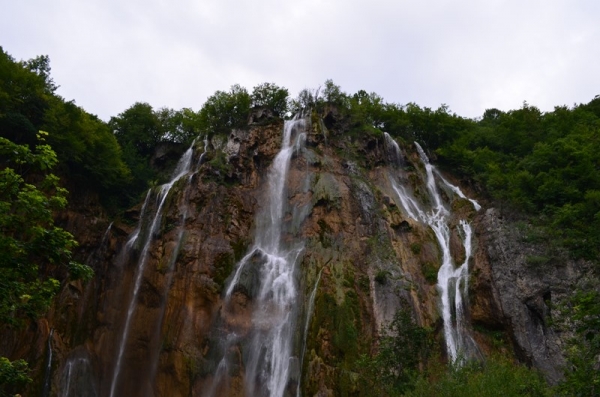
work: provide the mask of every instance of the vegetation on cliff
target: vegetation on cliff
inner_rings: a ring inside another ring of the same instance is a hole
[[[89,280],[93,275],[92,268],[72,260],[72,251],[77,244],[72,235],[54,224],[54,212],[65,208],[67,191],[59,186],[57,177],[48,171],[57,164],[56,154],[49,145],[38,144],[33,151],[26,145],[18,145],[0,136],[0,321],[4,326],[20,327],[24,325],[26,320],[32,320],[43,314],[49,307],[67,273],[71,279],[80,279]],[[12,362],[0,356],[0,393],[6,392],[12,387],[17,387],[29,381],[27,374],[27,364],[22,360]],[[43,142],[44,132],[39,132],[38,139]]]

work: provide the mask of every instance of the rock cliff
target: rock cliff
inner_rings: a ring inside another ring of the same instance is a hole
[[[87,396],[253,396],[248,389],[250,340],[262,331],[258,314],[258,290],[264,275],[257,271],[265,260],[256,249],[257,231],[265,230],[260,215],[270,201],[269,172],[282,144],[283,121],[230,132],[230,136],[197,141],[192,147],[189,171],[170,186],[163,203],[158,188],[113,224],[99,210],[71,211],[62,215],[61,221],[81,243],[79,257],[95,269],[95,278],[87,284],[66,283],[48,316],[18,334],[5,331],[0,350],[12,358],[25,358],[34,364],[36,380],[28,395]],[[396,158],[384,136],[366,132],[355,137],[337,129],[331,119],[329,131],[319,117],[307,118],[302,131],[297,131],[285,184],[280,239],[287,252],[296,252],[293,278],[298,291],[289,318],[293,325],[284,395],[331,396],[358,394],[360,385],[352,368],[358,357],[374,350],[380,332],[401,308],[410,310],[418,324],[433,328],[441,347],[445,343],[437,276],[443,253],[431,227],[408,216],[392,181],[394,177],[410,188],[417,200],[428,203],[424,165],[413,143],[400,143],[401,159]],[[448,209],[449,251],[455,264],[466,262],[471,269],[466,304],[472,335],[482,352],[490,351],[499,339],[523,361],[540,369],[552,383],[561,378],[565,333],[552,324],[558,306],[587,272],[585,264],[556,260],[539,269],[529,259],[542,249],[526,242],[518,228],[485,204],[478,212],[468,200],[448,189],[439,192]],[[466,254],[460,223],[464,219],[474,228],[471,259]],[[242,260],[247,266],[232,286],[232,279]],[[252,384],[263,385],[267,382],[257,374]],[[444,175],[448,184],[461,185],[449,175]],[[469,199],[476,195],[465,186],[461,186]],[[220,375],[224,361],[228,363],[226,375]]]

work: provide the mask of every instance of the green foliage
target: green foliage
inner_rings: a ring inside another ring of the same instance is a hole
[[[69,174],[71,179],[80,183],[93,182],[88,183],[89,187],[102,187],[104,191],[122,186],[128,182],[130,177],[130,171],[122,158],[121,149],[115,137],[108,126],[96,117],[87,113],[72,102],[64,102],[61,98],[53,97],[49,100],[50,106],[45,114],[43,127],[49,132],[48,141],[53,148],[58,148],[57,154],[65,174]]]
[[[505,358],[497,356],[489,358],[484,365],[473,361],[464,366],[447,368],[441,367],[435,368],[427,374],[420,376],[414,384],[414,389],[403,395],[407,397],[496,397],[500,396],[507,397],[546,397],[553,395],[552,391],[538,373],[523,366],[513,363]]]
[[[155,112],[159,122],[160,128],[160,142],[167,142],[180,143],[186,145],[190,144],[193,139],[201,134],[201,125],[199,113],[195,112],[189,108],[184,108],[180,110],[175,110],[167,108],[162,108]]]
[[[347,109],[350,105],[349,99],[347,95],[343,92],[339,86],[335,85],[331,79],[328,79],[325,83],[323,91],[323,98],[326,103],[342,109]]]
[[[141,193],[148,188],[149,181],[155,180],[157,175],[156,171],[151,168],[150,161],[151,157],[157,145],[161,140],[161,134],[160,121],[157,115],[149,104],[145,103],[137,103],[115,117],[112,117],[109,123],[110,127],[123,150],[123,157],[132,174],[132,180],[128,190],[129,201],[128,204],[136,200]]]
[[[19,119],[23,130],[19,131],[3,129],[0,133],[2,136],[20,143],[35,143],[35,131],[41,128],[45,112],[49,105],[49,100],[53,93],[55,87],[49,84],[49,66],[47,57],[39,57],[29,62],[17,62],[0,47],[0,120],[5,120],[6,118]]]
[[[315,108],[319,102],[319,90],[304,89],[299,92],[297,97],[290,102],[290,110],[294,113],[299,113],[311,109]]]
[[[33,151],[26,145],[18,145],[0,136],[0,319],[0,323],[10,326],[21,326],[24,319],[34,319],[46,311],[60,287],[59,278],[63,278],[66,272],[73,279],[82,278],[89,281],[93,274],[92,269],[71,259],[71,250],[77,245],[72,235],[64,230],[54,225],[53,212],[65,208],[67,191],[58,185],[59,178],[47,172],[58,162],[56,154],[49,145],[39,144]],[[29,381],[27,363],[20,360],[11,363],[8,359],[0,356],[0,396],[13,395],[15,391]],[[39,137],[41,141],[46,133],[40,132]]]
[[[211,136],[215,134],[228,134],[233,128],[244,128],[247,124],[252,98],[245,88],[238,85],[233,85],[228,92],[218,91],[208,98],[199,113],[199,120],[203,133]]]
[[[68,175],[73,186],[81,186],[104,193],[128,184],[130,171],[123,161],[120,147],[107,125],[96,117],[87,113],[72,102],[66,102],[54,93],[56,87],[50,76],[50,65],[48,56],[39,56],[26,62],[17,62],[7,54],[0,50],[0,136],[18,144],[24,144],[32,148],[37,144],[36,132],[41,129],[48,131],[47,141],[54,148],[61,167],[56,171],[63,175]]]
[[[410,244],[410,249],[413,254],[418,255],[420,254],[422,247],[420,243],[416,242]]]
[[[228,160],[226,154],[221,150],[216,150],[208,156],[207,164],[210,166],[212,171],[211,175],[211,179],[218,183],[227,185],[233,182],[232,178],[234,169],[232,165]]]
[[[374,278],[376,282],[382,285],[386,284],[387,280],[387,278],[390,274],[388,271],[381,269],[376,274]]]
[[[426,262],[422,264],[422,271],[423,275],[428,283],[432,285],[436,284],[437,282],[438,272],[440,267],[432,262]]]
[[[331,344],[328,348],[333,356],[332,358],[338,367],[345,369],[349,369],[354,361],[358,358],[364,339],[361,339],[359,333],[361,326],[358,297],[353,290],[349,290],[344,293],[344,298],[342,302],[336,302],[335,297],[327,293],[318,296],[315,302],[315,319],[311,323],[311,327],[317,328],[310,333],[315,335],[324,333],[330,335]],[[322,349],[323,345],[317,345],[316,350]],[[318,354],[328,354],[323,352],[318,352]]]
[[[552,259],[552,258],[546,256],[540,255],[527,255],[525,259],[527,265],[532,267],[536,267],[537,268],[542,267],[549,263]]]
[[[425,362],[429,356],[432,339],[430,330],[417,325],[408,310],[404,309],[397,312],[389,326],[382,332],[377,353],[371,357],[364,355],[357,361],[357,370],[361,376],[365,395],[382,396],[398,396],[411,389],[419,373],[419,366]]]
[[[59,227],[54,226],[53,211],[63,209],[66,204],[66,190],[58,186],[58,177],[46,172],[56,164],[56,155],[48,145],[38,145],[34,152],[24,145],[17,145],[4,138],[0,138],[0,151],[3,160],[0,173],[0,270],[0,321],[5,324],[16,324],[24,317],[35,318],[46,310],[60,285],[59,281],[54,277],[49,275],[62,267],[64,271],[72,271],[71,278],[90,278],[92,273],[89,267],[79,264],[71,260],[71,250],[77,245],[72,235]],[[28,174],[31,179],[38,181],[36,185],[27,182],[19,172]]]
[[[147,103],[140,103],[138,102],[117,116],[111,118],[110,125],[113,132],[120,144],[128,154],[133,153],[142,156],[148,156],[152,154],[155,147],[161,140],[162,134],[160,122],[158,115],[154,111],[152,106]]]
[[[542,226],[555,243],[566,247],[575,258],[600,259],[600,152],[600,142],[597,131],[600,127],[600,118],[592,111],[600,101],[597,97],[590,103],[572,108],[558,107],[552,112],[543,114],[536,108],[526,104],[520,109],[504,113],[491,108],[478,123],[457,131],[449,140],[442,141],[436,152],[443,164],[458,170],[482,185],[504,209],[507,205],[514,209],[536,216],[538,226]]]
[[[124,204],[129,205],[139,199],[139,195],[148,188],[150,183],[159,179],[158,171],[151,165],[152,159],[160,145],[180,144],[184,147],[190,143],[192,139],[201,133],[201,126],[200,115],[187,108],[177,111],[166,108],[155,111],[148,103],[136,103],[117,116],[111,118],[109,125],[122,149],[124,162],[131,171],[132,177],[125,190],[120,192],[129,199]]]
[[[0,397],[11,397],[15,395],[16,391],[22,389],[26,384],[31,382],[32,380],[28,375],[29,370],[27,363],[23,360],[18,360],[11,362],[6,357],[0,357]]]
[[[263,83],[253,88],[251,99],[253,107],[262,107],[270,109],[278,116],[283,116],[287,110],[289,93],[287,89],[278,86],[272,83]]]
[[[600,369],[599,365],[600,351],[600,292],[593,289],[583,291],[577,291],[572,298],[567,312],[563,314],[575,331],[575,335],[569,342],[567,353],[568,366],[565,373],[565,380],[559,387],[562,396],[595,396],[600,394]]]
[[[383,128],[383,113],[384,109],[383,102],[383,98],[375,93],[368,93],[364,90],[360,90],[350,98],[350,111],[352,123],[355,125],[368,126],[376,128]]]

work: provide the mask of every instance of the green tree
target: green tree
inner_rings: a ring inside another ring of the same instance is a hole
[[[124,150],[131,151],[143,156],[151,155],[155,147],[162,139],[161,123],[157,115],[150,104],[137,102],[129,108],[115,117],[112,117],[109,123],[115,136]]]
[[[36,318],[45,312],[60,287],[60,280],[69,277],[73,279],[83,278],[88,281],[93,275],[91,268],[72,260],[72,250],[77,244],[72,235],[63,229],[54,225],[53,213],[65,207],[67,191],[59,186],[59,179],[48,171],[57,164],[56,154],[48,145],[40,144],[33,151],[27,145],[18,145],[0,136],[0,242],[0,323],[15,327],[22,325],[25,320]],[[1,358],[0,375],[7,385],[22,383],[25,379],[23,362],[10,363],[7,359]],[[40,133],[40,139],[45,134]]]
[[[323,92],[323,96],[324,100],[327,104],[335,106],[342,109],[347,109],[349,106],[349,99],[347,95],[342,91],[340,86],[336,85],[331,79],[325,81]]]
[[[218,134],[228,134],[234,128],[242,128],[247,125],[252,99],[246,89],[236,84],[231,87],[229,92],[218,91],[208,98],[199,113],[200,123],[202,127],[202,132],[209,135]]]
[[[23,360],[16,360],[12,362],[5,357],[0,357],[0,397],[10,397],[14,396],[16,391],[22,389],[27,383],[31,382],[31,378],[28,375],[29,370],[27,362]]]
[[[272,83],[263,83],[253,88],[251,98],[253,107],[263,107],[271,110],[278,116],[282,116],[286,113],[288,105],[288,99],[289,93],[287,89],[278,86]]]
[[[421,375],[415,383],[413,389],[404,394],[405,397],[496,397],[500,396],[507,397],[549,397],[554,395],[539,373],[524,366],[515,363],[508,359],[501,356],[492,356],[487,359],[485,363],[471,362],[463,366],[446,367],[442,366],[430,368],[428,372]]]
[[[45,112],[49,106],[49,100],[53,93],[53,87],[47,86],[49,67],[47,57],[44,58],[44,63],[40,60],[33,62],[28,66],[23,62],[17,62],[0,47],[0,128],[0,135],[19,143],[35,144],[37,130],[41,128]]]
[[[383,121],[384,103],[382,97],[375,93],[368,93],[364,90],[360,90],[350,98],[351,114],[351,118],[354,125],[372,127],[381,129],[383,126]]]
[[[67,176],[72,186],[88,191],[93,190],[106,197],[109,192],[114,194],[130,181],[130,171],[124,162],[120,147],[107,124],[75,105],[73,101],[66,101],[55,93],[56,87],[50,75],[50,59],[46,56],[39,56],[30,60],[17,62],[7,54],[0,50],[0,136],[18,144],[25,144],[33,149],[37,143],[37,131],[42,130],[48,131],[47,141],[55,149],[60,166],[54,171],[63,176]]]
[[[175,110],[167,108],[161,108],[156,113],[159,121],[161,134],[159,139],[163,142],[168,142],[188,144],[196,137],[201,134],[201,126],[199,116],[199,114],[188,108],[184,108],[180,110]]]
[[[124,162],[131,171],[132,179],[125,194],[128,198],[124,204],[128,205],[138,199],[139,194],[148,188],[148,183],[157,178],[157,172],[150,166],[150,160],[158,144],[162,139],[162,130],[161,121],[150,104],[138,102],[117,116],[110,119],[109,125],[122,149]]]
[[[559,386],[563,396],[596,396],[600,394],[600,293],[592,288],[585,291],[579,291],[572,297],[566,317],[567,321],[575,330],[575,336],[570,340],[567,355],[568,366],[565,373],[565,381]]]
[[[99,190],[103,193],[122,187],[131,181],[130,171],[123,159],[120,145],[107,124],[100,120],[95,116],[89,114],[72,102],[66,102],[58,97],[53,97],[49,100],[50,106],[45,114],[43,128],[49,132],[47,139],[48,143],[54,148],[58,148],[56,152],[59,160],[59,165],[63,175],[68,175],[70,180],[89,189]]]
[[[365,384],[365,390],[370,390],[366,395],[380,395],[398,396],[412,388],[419,374],[419,366],[425,362],[429,355],[431,344],[431,331],[416,324],[409,310],[405,309],[398,311],[391,323],[384,331],[379,341],[378,352],[371,357],[362,356],[358,363],[358,372],[362,375],[362,379]]]
[[[315,90],[308,89],[304,89],[299,92],[298,97],[290,101],[290,110],[295,113],[310,109],[315,108],[319,102],[319,89]]]

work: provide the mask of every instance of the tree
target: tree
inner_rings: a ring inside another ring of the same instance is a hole
[[[72,279],[90,279],[93,273],[91,268],[72,260],[72,250],[77,244],[72,235],[61,228],[54,225],[53,212],[65,208],[67,191],[59,186],[57,177],[48,171],[57,164],[56,153],[46,144],[37,145],[34,151],[25,145],[18,145],[0,136],[0,213],[0,323],[15,327],[22,325],[25,320],[37,318],[47,310],[53,298],[60,288],[60,280],[68,276]],[[0,358],[0,379],[4,385],[15,385],[27,381],[25,364],[21,361],[11,363],[5,358]],[[44,133],[40,132],[39,138],[43,139]],[[0,393],[7,391],[0,388]]]
[[[403,309],[398,311],[389,325],[383,332],[379,342],[378,352],[371,357],[363,356],[358,362],[359,370],[367,384],[367,388],[376,394],[372,395],[400,395],[413,387],[419,373],[419,365],[426,361],[430,352],[431,342],[431,331],[416,324],[409,310]]]
[[[137,153],[144,156],[152,154],[155,147],[161,141],[162,135],[160,121],[152,106],[147,103],[143,103],[137,102],[118,116],[112,117],[109,123],[119,143],[124,149],[130,147]]]
[[[347,95],[343,92],[341,90],[340,86],[335,85],[331,79],[326,80],[324,85],[323,96],[326,103],[346,110],[349,106],[349,100]]]
[[[31,378],[29,378],[28,373],[29,369],[27,363],[23,360],[16,360],[12,362],[5,357],[0,357],[0,397],[6,397],[15,395],[14,391],[24,387],[27,383],[31,382]]]
[[[39,130],[48,131],[47,143],[53,147],[59,160],[60,169],[54,169],[55,173],[68,176],[72,186],[95,190],[105,198],[109,192],[117,196],[120,189],[130,181],[130,172],[123,160],[121,149],[108,125],[93,115],[86,112],[71,101],[66,101],[55,93],[56,87],[50,75],[50,61],[48,56],[39,56],[30,60],[18,62],[0,49],[0,135],[15,144],[26,144],[32,149],[38,144],[37,135]]]
[[[228,134],[232,128],[243,128],[247,123],[252,100],[246,89],[236,84],[231,87],[229,92],[217,91],[211,96],[207,100],[200,111],[199,117],[203,132],[209,135],[218,134]]]
[[[559,386],[563,396],[595,396],[600,395],[600,293],[592,288],[577,291],[571,299],[569,309],[565,308],[565,317],[575,330],[575,337],[570,340],[567,352],[568,367],[565,373],[565,381]]]
[[[187,145],[196,137],[201,133],[199,119],[199,114],[188,108],[184,108],[178,111],[167,108],[161,108],[156,113],[160,124],[161,136],[161,141],[166,142],[182,143]]]
[[[19,126],[19,135],[23,138],[20,142],[35,144],[35,134],[41,127],[45,112],[49,106],[49,100],[52,95],[52,87],[47,86],[49,66],[47,57],[43,57],[44,61],[38,57],[27,66],[27,62],[17,62],[0,47],[0,125],[5,128],[0,129],[0,136],[12,139],[17,137],[6,135],[12,133],[16,130],[7,127],[5,123]]]
[[[299,93],[296,99],[292,100],[290,106],[292,112],[296,113],[313,108],[315,108],[319,100],[319,89],[314,90],[308,89],[302,89]]]
[[[253,88],[252,97],[252,107],[262,107],[270,109],[278,116],[284,115],[287,110],[289,93],[287,89],[278,86],[272,83],[263,83]]]
[[[52,97],[49,102],[50,106],[45,115],[44,130],[49,131],[47,141],[56,151],[62,173],[69,175],[70,182],[77,182],[77,185],[96,188],[103,188],[103,194],[106,190],[126,185],[130,180],[130,171],[124,161],[119,143],[107,124],[100,120],[95,116],[89,114],[72,102],[66,102],[58,97]]]

